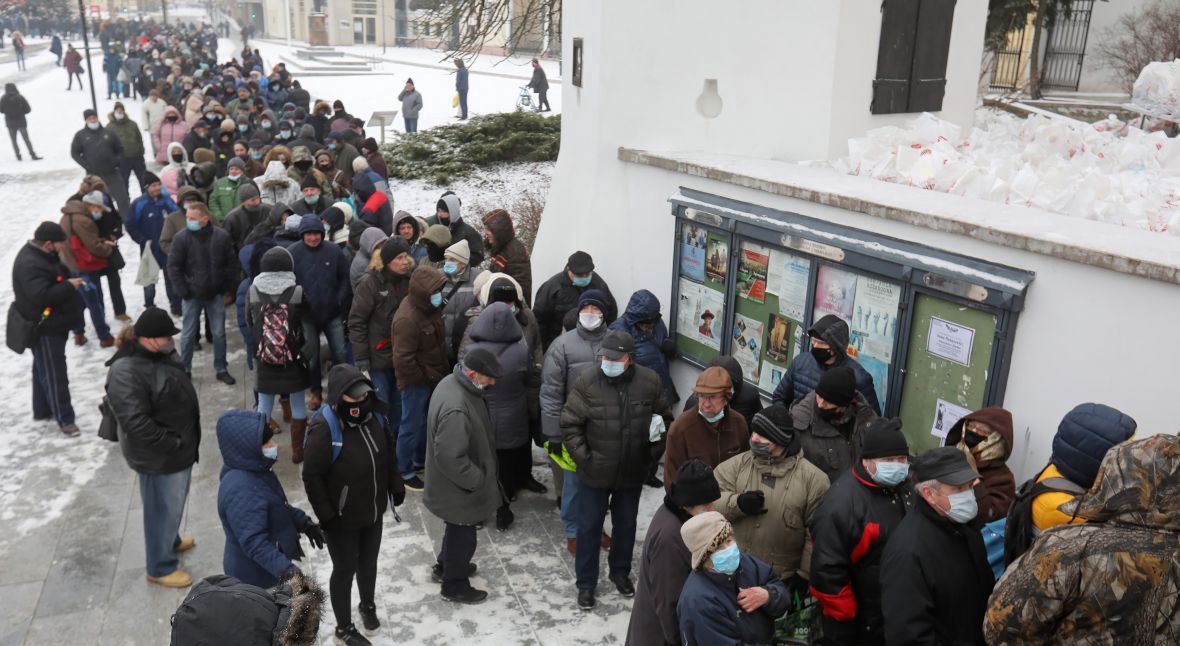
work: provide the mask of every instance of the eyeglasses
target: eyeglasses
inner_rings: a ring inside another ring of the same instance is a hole
[[[724,394],[717,393],[715,394],[698,394],[698,400],[703,402],[714,403],[721,403],[726,399]]]

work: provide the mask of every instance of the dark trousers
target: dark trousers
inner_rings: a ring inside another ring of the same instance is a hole
[[[543,90],[538,92],[538,110],[546,110],[546,111],[551,109],[547,98],[547,90]]]
[[[137,157],[122,157],[120,160],[120,171],[122,178],[122,185],[125,191],[129,191],[129,178],[133,172],[136,177],[138,186],[142,188],[146,172],[145,158],[141,155]]]
[[[477,545],[477,530],[475,526],[453,524],[446,522],[440,551],[437,558],[443,569],[442,593],[447,594],[455,594],[463,592],[471,588],[467,573]]]
[[[352,624],[351,613],[351,597],[352,583],[355,576],[361,604],[374,604],[377,560],[382,534],[383,522],[379,519],[375,524],[359,529],[325,529],[325,536],[332,564],[332,572],[330,578],[330,599],[337,626],[344,627]]]
[[[579,590],[595,590],[598,582],[600,542],[606,513],[610,510],[612,523],[612,540],[608,558],[610,573],[630,574],[632,560],[641,487],[611,490],[591,487],[582,481],[578,495],[574,502],[577,531],[577,550],[575,559],[576,585]]]
[[[520,447],[496,450],[499,467],[498,472],[500,482],[503,489],[509,497],[514,497],[519,490],[523,488],[531,475],[532,461],[531,444],[527,442]]]
[[[84,89],[81,70],[77,72],[68,72],[68,77],[69,81],[68,85],[67,90],[72,90],[73,81],[75,76],[77,77],[80,91]]]
[[[21,127],[17,128],[9,128],[8,130],[15,155],[19,160],[21,156],[17,138],[18,133],[23,139],[30,156],[36,156],[27,131],[27,127]]]
[[[102,173],[94,173],[101,178],[108,187],[108,191],[118,208],[120,214],[130,214],[130,202],[125,182],[120,170],[116,168],[107,170]]]
[[[118,270],[109,267],[101,273],[95,275],[96,283],[99,276],[107,278],[108,290],[115,315],[125,315],[127,312],[126,302],[121,287],[121,279]]]
[[[84,280],[83,286],[79,290],[84,305],[89,314],[99,340],[112,337],[109,327],[106,321],[104,299],[101,283],[101,272],[84,272],[80,275]],[[85,335],[85,320],[80,320],[73,330],[75,335]]]
[[[61,427],[75,422],[75,416],[70,397],[65,350],[67,334],[55,334],[53,335],[39,335],[30,347],[33,357],[33,380],[32,389],[34,418],[41,419],[53,417]]]
[[[468,118],[468,107],[467,98],[468,90],[458,90],[459,97],[459,101],[461,113],[461,117],[460,118],[464,120]]]

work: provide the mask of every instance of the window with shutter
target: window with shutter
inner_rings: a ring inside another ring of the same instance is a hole
[[[946,81],[946,72],[956,0],[882,0],[882,24],[876,78],[873,83],[873,97],[870,109],[873,114],[886,114],[941,110]]]

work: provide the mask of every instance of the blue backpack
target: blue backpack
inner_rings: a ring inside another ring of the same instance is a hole
[[[1001,517],[982,526],[981,533],[984,541],[988,562],[997,581],[1006,570],[1005,554],[1005,536],[1008,517]]]
[[[334,463],[341,453],[343,444],[343,436],[339,420],[330,406],[322,405],[315,413],[309,421],[309,427],[317,418],[321,418],[325,420],[329,428],[332,451],[332,462]],[[381,426],[388,431],[385,416],[375,411],[372,414],[381,422]],[[304,436],[304,446],[305,449],[310,438],[310,432]]]

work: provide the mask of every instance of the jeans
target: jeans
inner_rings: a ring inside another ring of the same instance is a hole
[[[397,453],[399,471],[404,480],[416,476],[416,471],[424,466],[425,458],[426,420],[429,402],[433,387],[425,384],[405,386],[400,392],[401,402],[401,419],[397,435]]]
[[[447,594],[456,594],[472,589],[467,573],[477,546],[477,530],[476,526],[458,525],[446,521],[441,546],[437,559],[443,570],[442,593]]]
[[[127,309],[125,299],[121,287],[121,280],[119,271],[109,267],[101,273],[95,275],[95,282],[98,283],[98,276],[106,278],[113,308],[116,316],[127,314]]]
[[[409,133],[418,132],[418,118],[416,117],[414,118],[405,118],[405,132]]]
[[[395,372],[392,368],[383,370],[370,370],[370,377],[379,398],[387,407],[387,417],[389,424],[391,436],[397,438],[402,413],[401,398],[397,388]]]
[[[146,172],[145,158],[141,155],[137,157],[121,157],[119,163],[122,180],[122,185],[126,192],[128,189],[130,176],[134,172],[140,189],[142,187]]]
[[[467,100],[468,90],[458,90],[459,97],[459,101],[461,113],[461,117],[460,118],[464,120],[468,118],[468,105]]]
[[[112,98],[112,95],[118,96],[121,92],[117,79],[117,75],[108,74],[107,73],[108,89],[108,100]]]
[[[561,491],[561,507],[560,516],[563,523],[565,538],[570,539],[576,539],[578,535],[576,519],[576,510],[577,498],[580,488],[580,483],[575,472],[562,470],[564,475]],[[600,539],[595,539],[596,545]]]
[[[79,86],[79,90],[84,90],[81,71],[77,72],[68,72],[68,78],[69,82],[68,85],[67,90],[72,90],[73,81],[75,76],[77,77]]]
[[[8,130],[15,155],[19,160],[21,155],[17,138],[18,134],[22,137],[30,156],[36,156],[27,131],[27,127],[22,126],[17,128],[8,128]]]
[[[306,394],[306,390],[302,390],[297,392],[289,394],[290,398],[291,416],[293,420],[303,420],[307,419],[307,412],[305,400]],[[264,414],[268,419],[271,416],[276,398],[280,395],[257,392],[257,411]]]
[[[194,345],[199,336],[200,313],[204,312],[212,331],[214,351],[214,367],[216,373],[227,372],[225,322],[225,306],[223,298],[219,293],[207,299],[187,299],[182,302],[181,358],[186,372],[191,372]]]
[[[361,604],[374,604],[377,560],[382,535],[383,523],[380,518],[375,524],[359,529],[324,529],[326,543],[332,563],[332,571],[330,577],[330,599],[337,626],[344,627],[352,624],[351,615],[351,596],[352,582],[355,576]]]
[[[147,575],[153,577],[167,576],[178,569],[179,560],[175,550],[180,541],[179,532],[183,511],[191,480],[191,466],[181,471],[170,474],[138,474],[140,492],[143,505],[144,533]]]
[[[91,320],[99,339],[106,339],[112,336],[105,319],[105,311],[104,298],[98,273],[83,272],[80,276],[85,280],[79,291],[85,307],[89,311]],[[85,331],[85,321],[80,321],[73,331],[76,335],[83,335]]]
[[[320,355],[320,337],[321,333],[327,338],[333,364],[342,364],[346,362],[346,355],[343,324],[341,318],[337,316],[320,327],[308,318],[304,317],[303,324],[304,337],[307,348],[306,357],[309,365],[310,383],[310,390],[314,393],[322,393],[322,373]]]
[[[27,71],[25,61],[24,48],[20,49],[16,49],[16,60],[19,70],[23,71]]]
[[[33,378],[32,389],[34,418],[41,419],[53,417],[61,427],[75,423],[75,414],[71,403],[65,351],[67,337],[64,333],[57,335],[39,335],[30,347],[33,357]]]
[[[598,584],[600,540],[606,513],[610,509],[612,524],[612,540],[608,558],[610,573],[630,574],[635,538],[638,508],[642,487],[611,490],[581,485],[574,508],[578,531],[575,563],[576,585],[579,590],[594,590]]]

